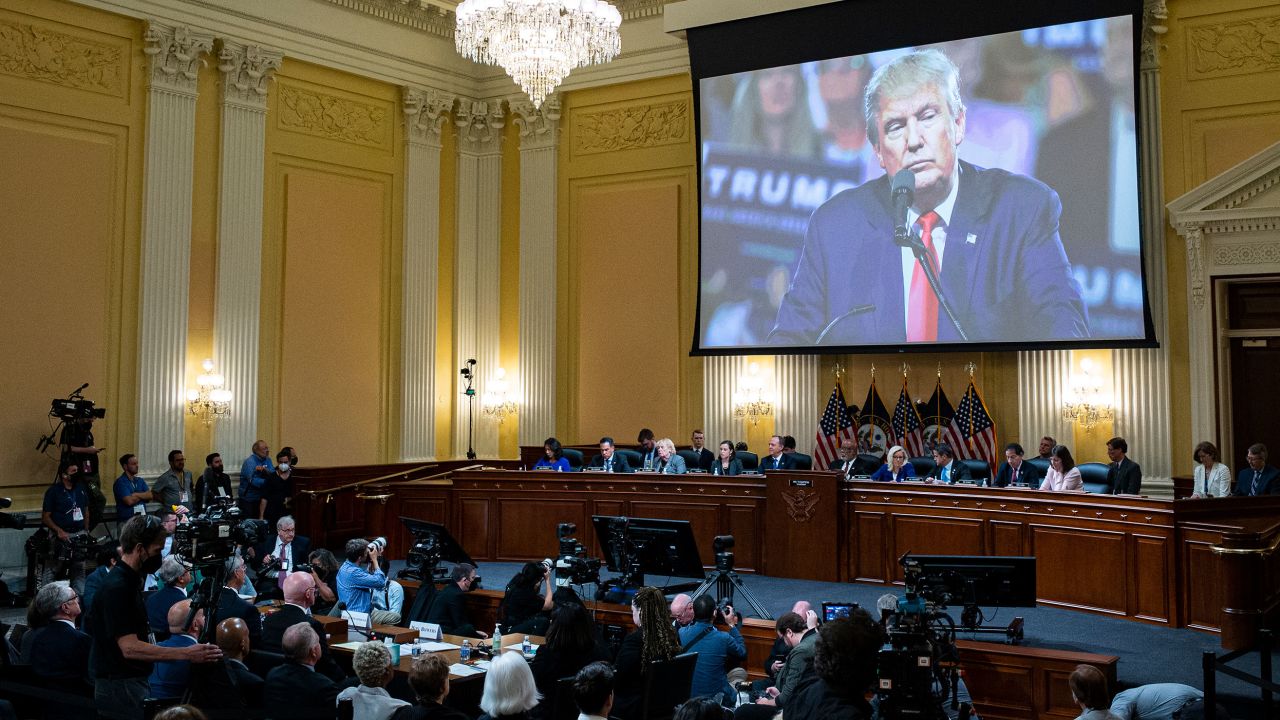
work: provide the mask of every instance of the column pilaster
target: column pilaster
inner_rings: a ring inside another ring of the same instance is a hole
[[[820,414],[818,408],[818,384],[820,360],[818,355],[784,355],[775,357],[775,376],[777,384],[777,403],[775,433],[783,435],[793,435],[797,441],[797,450],[806,454],[811,454]]]

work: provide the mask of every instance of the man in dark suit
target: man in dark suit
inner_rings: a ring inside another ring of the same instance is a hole
[[[49,619],[46,625],[30,631],[31,640],[22,642],[25,652],[21,662],[32,666],[35,675],[41,679],[73,682],[81,689],[88,689],[88,666],[92,643],[91,637],[76,628],[76,619],[81,616],[80,597],[67,581],[57,581],[42,586],[33,601],[36,613]]]
[[[790,470],[795,469],[795,461],[791,454],[784,452],[784,445],[781,436],[773,435],[768,442],[768,455],[759,460],[759,471],[776,470]]]
[[[1039,469],[1024,460],[1024,448],[1018,443],[1009,443],[1005,449],[1006,461],[1000,464],[993,486],[998,487],[1006,487],[1010,485],[1019,486],[1023,485],[1036,487],[1042,478]]]
[[[152,593],[146,601],[149,624],[153,631],[167,636],[170,632],[168,618],[169,609],[187,597],[185,588],[190,584],[192,577],[186,564],[176,555],[172,554],[165,558],[158,573],[164,587]]]
[[[278,598],[282,596],[285,579],[291,569],[299,563],[305,563],[310,551],[310,543],[307,537],[297,535],[295,521],[291,516],[285,515],[276,522],[276,533],[268,535],[265,540],[254,548],[251,560],[263,581],[256,588],[262,597]]]
[[[1111,461],[1108,472],[1108,483],[1112,490],[1113,494],[1140,494],[1141,481],[1142,477],[1140,466],[1127,457],[1127,443],[1122,437],[1113,437],[1106,444],[1108,457]]]
[[[245,583],[245,567],[243,559],[233,555],[226,563],[227,573],[227,583],[218,595],[216,619],[219,623],[227,618],[238,617],[245,621],[249,631],[251,646],[256,647],[261,641],[261,615],[256,607],[239,596],[238,591]]]
[[[311,573],[297,572],[289,575],[285,584],[283,605],[263,621],[260,649],[278,653],[283,652],[283,635],[288,628],[300,622],[307,622],[317,634],[321,650],[321,657],[315,669],[338,683],[347,677],[330,653],[324,628],[310,613],[318,588]]]
[[[698,454],[698,461],[695,468],[706,472],[710,472],[716,456],[709,449],[705,447],[705,435],[701,429],[695,429],[692,434],[691,439],[691,450]],[[695,466],[688,469],[693,470]]]
[[[867,131],[885,176],[834,196],[815,211],[808,225],[801,257],[769,338],[770,344],[812,344],[825,329],[823,344],[838,345],[960,341],[960,336],[941,308],[911,252],[894,244],[895,227],[904,220],[894,217],[890,180],[902,169],[914,173],[914,197],[906,218],[908,232],[918,235],[939,269],[941,284],[970,340],[1057,340],[1089,337],[1087,312],[1057,230],[1062,206],[1055,192],[1034,179],[995,169],[983,169],[958,160],[957,150],[965,135],[965,109],[960,99],[956,66],[938,50],[924,50],[902,56],[876,70],[867,88]],[[849,282],[849,268],[854,259],[863,271],[857,282]]]
[[[157,644],[161,647],[184,648],[197,644],[197,639],[204,628],[204,609],[198,609],[193,613],[191,609],[191,601],[185,599],[176,603],[169,608],[167,616],[167,626],[171,637]],[[149,679],[150,696],[162,699],[181,698],[190,687],[191,667],[188,660],[169,660],[155,663]]]
[[[1238,473],[1233,495],[1240,496],[1252,496],[1280,494],[1280,469],[1267,464],[1267,447],[1261,443],[1256,443],[1248,448],[1247,455],[1248,467],[1241,469]]]
[[[936,481],[946,484],[952,484],[970,481],[971,477],[968,468],[964,463],[956,462],[953,450],[946,443],[939,443],[934,449],[932,454],[935,464],[934,469],[928,474],[926,482]]]
[[[466,610],[464,594],[471,591],[479,582],[474,565],[459,563],[453,569],[450,576],[452,581],[439,591],[433,599],[427,615],[427,622],[439,625],[444,633],[471,637],[488,638],[487,634],[476,629],[469,618]]]
[[[300,622],[288,628],[283,637],[284,663],[268,672],[264,688],[264,709],[267,717],[278,718],[330,717],[335,711],[338,688],[327,676],[313,670],[321,655],[318,635],[307,622]]]
[[[250,650],[248,627],[241,618],[229,618],[219,623],[216,629],[216,643],[224,652],[226,670],[230,680],[239,693],[241,705],[247,709],[262,708],[264,680],[251,671],[244,662]]]
[[[605,436],[600,439],[599,444],[601,452],[593,457],[589,465],[590,468],[601,468],[604,472],[617,473],[629,473],[634,472],[627,461],[616,453],[613,437]]]

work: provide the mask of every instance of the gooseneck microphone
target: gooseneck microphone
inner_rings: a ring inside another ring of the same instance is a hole
[[[919,235],[911,231],[907,222],[909,210],[914,201],[915,174],[910,169],[901,169],[892,177],[891,192],[891,200],[893,204],[894,241],[898,246],[911,249],[918,265],[922,268],[927,281],[939,304],[955,329],[961,340],[965,342],[969,340],[944,292],[937,274],[936,256],[924,243]]]

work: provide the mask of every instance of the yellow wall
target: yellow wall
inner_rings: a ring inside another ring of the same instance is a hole
[[[520,235],[520,173],[519,126],[508,117],[503,129],[502,154],[502,199],[500,253],[500,365],[507,373],[509,399],[518,401],[519,384],[523,379],[518,377],[519,359]],[[499,456],[505,458],[518,458],[518,415],[501,423],[499,430]]]
[[[0,71],[0,175],[5,181],[0,198],[0,327],[4,327],[5,347],[0,360],[0,467],[6,468],[0,483],[19,507],[31,507],[54,475],[54,461],[33,451],[38,438],[50,430],[49,401],[89,381],[85,395],[109,411],[93,428],[97,444],[104,446],[102,475],[114,478],[115,458],[134,445],[137,347],[138,264],[145,92],[141,25],[135,21],[55,1],[9,0],[0,11],[0,54],[7,59]]]

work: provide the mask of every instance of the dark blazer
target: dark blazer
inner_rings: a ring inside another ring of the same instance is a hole
[[[244,707],[252,709],[263,707],[264,680],[250,670],[241,662],[233,660],[226,660],[225,666],[231,681],[239,691]],[[323,633],[321,637],[323,642]]]
[[[713,463],[717,458],[716,454],[709,449],[705,447],[699,452],[699,460],[696,467],[710,473]],[[691,446],[689,450],[693,450]]]
[[[856,456],[852,461],[850,469],[845,472],[846,476],[865,475],[870,475],[876,472],[883,463],[868,464],[862,456]],[[843,471],[846,461],[837,457],[828,464],[828,470]]]
[[[781,470],[791,470],[795,469],[795,460],[790,454],[784,452],[779,456],[777,465],[775,466],[774,458],[768,455],[762,456],[759,460],[759,471],[764,471],[776,469]]]
[[[624,637],[614,664],[616,673],[615,680],[613,714],[624,720],[639,720],[643,703],[643,633],[637,630]]]
[[[311,550],[309,540],[306,536],[296,535],[294,539],[290,544],[291,556],[294,564],[305,563]],[[256,546],[254,557],[251,561],[256,569],[261,567],[263,559],[273,553],[279,536],[274,533],[267,536],[264,542]]]
[[[333,717],[336,712],[336,697],[340,689],[328,677],[296,662],[286,660],[283,664],[274,668],[268,673],[263,690],[263,705],[268,718],[308,718]]]
[[[174,586],[165,586],[151,594],[146,600],[146,606],[150,628],[158,632],[168,633],[168,626],[167,615],[170,608],[187,597],[183,590]]]
[[[1140,465],[1130,459],[1126,458],[1118,463],[1109,464],[1108,477],[1108,483],[1111,487],[1113,494],[1140,494],[1142,475]]]
[[[218,497],[218,488],[222,488],[226,497],[233,497],[230,477],[225,472],[215,473],[212,468],[207,468],[195,482],[194,491],[194,511],[198,513],[202,511],[211,504],[212,499]]]
[[[722,465],[718,458],[712,464],[710,471],[713,475],[732,476],[743,474],[743,467],[740,459],[735,457],[730,460],[729,466],[726,470]]]
[[[219,593],[216,618],[218,622],[233,617],[239,617],[245,621],[249,631],[251,647],[256,649],[260,646],[262,635],[262,625],[261,614],[255,606],[240,598],[232,588],[225,588]]]
[[[951,469],[950,476],[950,481],[952,484],[962,481],[972,479],[967,465],[957,459],[953,458],[950,464]],[[936,466],[927,477],[940,481],[943,468],[942,466]]]
[[[1259,480],[1256,495],[1261,495],[1280,494],[1280,469],[1266,464],[1263,469]],[[1255,495],[1253,491],[1254,470],[1247,465],[1238,471],[1235,487],[1232,494],[1238,496],[1246,496]]]
[[[464,591],[455,582],[450,582],[436,594],[429,609],[426,622],[440,625],[442,633],[473,637],[478,637],[476,629],[469,619],[465,605]]]
[[[1019,468],[1018,479],[1019,483],[1027,484],[1034,487],[1038,487],[1043,476],[1039,469],[1024,459]],[[1000,465],[992,486],[997,487],[1008,487],[1012,482],[1013,473],[1010,464],[1006,461]]]
[[[984,169],[961,161],[958,194],[950,220],[941,276],[942,286],[971,340],[997,340],[1016,336],[1030,341],[1089,337],[1087,311],[1057,230],[1062,205],[1054,191],[1037,180],[996,169]],[[904,299],[900,248],[894,243],[890,179],[887,175],[834,196],[812,213],[798,265],[767,342],[792,345],[813,343],[829,322],[853,308],[868,304],[872,309],[839,322],[824,339],[824,345],[895,344],[906,342]],[[893,269],[869,274],[862,282],[848,282],[847,265],[852,256],[864,267]],[[939,313],[937,340],[943,343],[960,339],[945,313]]]
[[[428,701],[422,701],[409,706],[399,707],[391,716],[391,720],[469,720],[465,714],[451,707]]]
[[[29,632],[29,642],[23,642],[24,653],[21,659],[23,663],[31,665],[35,675],[44,680],[88,681],[88,666],[92,645],[92,637],[58,620],[51,620],[49,624]]]
[[[627,461],[615,451],[608,461],[608,465],[612,465],[612,472],[617,473],[630,473],[634,472]],[[600,454],[596,454],[590,462],[589,467],[607,469],[606,462]]]
[[[275,612],[265,617],[262,623],[261,643],[254,648],[276,653],[283,653],[282,640],[285,630],[292,625],[303,622],[308,622],[318,635],[322,655],[315,667],[316,671],[325,675],[336,682],[340,682],[345,679],[346,675],[330,652],[324,626],[298,606],[286,603]]]

